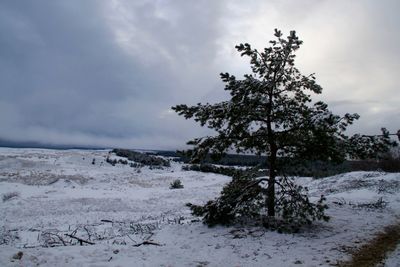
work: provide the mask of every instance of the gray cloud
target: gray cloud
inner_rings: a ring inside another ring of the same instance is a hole
[[[338,112],[359,112],[363,118],[353,130],[373,132],[384,125],[395,131],[400,126],[399,111],[400,94],[396,94],[400,52],[400,38],[397,33],[399,22],[396,12],[399,8],[398,1],[254,1],[247,3],[240,1],[129,1],[125,0],[105,1],[56,1],[44,0],[20,2],[8,0],[0,3],[0,111],[0,138],[18,141],[35,141],[64,144],[115,146],[172,149],[182,147],[187,139],[209,132],[179,117],[168,109],[175,104],[219,101],[226,96],[217,73],[227,71],[240,75],[249,70],[247,61],[237,55],[233,47],[240,42],[248,42],[262,48],[272,36],[273,28],[280,28],[286,32],[295,28],[305,43],[298,56],[299,67],[305,72],[316,72],[318,80],[325,89],[324,99]]]

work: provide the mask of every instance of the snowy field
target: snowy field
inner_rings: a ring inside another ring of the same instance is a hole
[[[332,217],[330,221],[318,223],[298,234],[282,234],[266,231],[262,228],[236,226],[227,228],[223,227],[209,228],[192,216],[185,204],[189,202],[199,204],[217,196],[223,185],[231,179],[221,175],[181,170],[182,164],[173,162],[170,167],[162,169],[138,168],[120,164],[113,166],[105,162],[110,151],[23,149],[0,148],[0,266],[333,266],[339,261],[347,259],[352,250],[370,239],[385,226],[400,222],[400,174],[390,174],[378,172],[354,172],[318,180],[307,178],[298,178],[298,182],[309,187],[311,196],[316,197],[324,193],[330,207],[327,214]],[[398,248],[387,260],[386,266],[400,266],[400,253]],[[169,184],[176,179],[181,179],[184,189],[169,189]],[[22,258],[18,259],[17,252],[22,252]],[[77,238],[83,239],[82,246]]]

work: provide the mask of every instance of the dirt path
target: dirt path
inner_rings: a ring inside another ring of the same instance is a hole
[[[340,267],[356,267],[360,266],[367,267],[372,267],[376,266],[381,263],[383,263],[388,254],[396,249],[397,245],[400,244],[400,223],[390,225],[384,228],[383,232],[380,232],[371,240],[352,253],[352,258],[346,262],[342,262],[337,265]]]

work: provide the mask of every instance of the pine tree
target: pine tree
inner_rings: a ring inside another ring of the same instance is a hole
[[[387,132],[384,128],[381,136],[368,136],[356,135],[349,138],[345,133],[346,128],[359,118],[359,114],[347,114],[340,116],[333,114],[324,102],[312,103],[311,94],[318,94],[322,93],[322,87],[316,83],[314,74],[304,75],[295,67],[295,53],[300,47],[302,42],[293,30],[287,38],[282,37],[281,31],[275,29],[276,40],[269,41],[270,46],[261,51],[254,49],[247,43],[236,46],[237,51],[250,58],[252,74],[245,74],[243,79],[239,79],[228,73],[220,73],[221,78],[231,96],[229,100],[213,104],[198,104],[194,106],[180,105],[172,107],[179,115],[183,115],[187,119],[192,118],[203,126],[213,129],[218,133],[214,136],[208,136],[194,139],[188,142],[194,148],[187,152],[193,162],[200,162],[206,155],[211,154],[214,158],[218,158],[228,151],[252,153],[267,155],[267,164],[269,168],[268,178],[240,184],[235,188],[236,196],[241,196],[254,184],[252,190],[259,191],[256,195],[248,197],[253,201],[261,196],[263,200],[268,217],[275,217],[277,208],[282,213],[281,205],[288,195],[280,202],[276,195],[276,184],[280,186],[279,192],[288,192],[287,187],[293,187],[292,183],[285,185],[276,177],[284,177],[287,164],[299,163],[309,160],[340,162],[349,157],[370,157],[381,151],[386,151],[392,143]],[[316,219],[324,218],[323,211],[325,206],[313,206],[314,210],[319,209],[322,213],[318,215]],[[268,182],[265,190],[259,185],[264,181]],[[240,203],[234,201],[228,205],[237,207]],[[290,205],[295,204],[301,200],[294,200]],[[204,214],[204,210],[199,211],[199,206],[197,212]],[[228,211],[235,214],[235,209]]]

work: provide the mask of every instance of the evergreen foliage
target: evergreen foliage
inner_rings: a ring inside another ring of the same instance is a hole
[[[302,226],[311,224],[314,220],[329,220],[329,217],[325,215],[325,210],[329,207],[324,203],[325,197],[321,196],[319,200],[315,203],[310,202],[307,194],[308,190],[307,188],[297,185],[289,177],[283,176],[278,178],[276,182],[281,185],[276,193],[276,199],[275,203],[276,217],[263,216],[266,199],[267,190],[265,184],[269,178],[260,177],[256,168],[246,172],[234,176],[231,182],[224,187],[219,198],[207,202],[204,206],[194,205],[190,203],[187,204],[195,216],[203,216],[203,220],[207,225],[212,226],[217,224],[230,225],[239,222],[261,222],[267,228],[276,230],[280,232],[298,232]]]
[[[113,149],[112,152],[113,153],[120,157],[124,157],[128,159],[129,160],[145,165],[151,166],[170,167],[170,162],[167,160],[163,158],[155,156],[126,149]],[[126,163],[124,162],[119,162],[117,163],[127,164],[127,160]]]
[[[183,184],[182,184],[181,180],[178,179],[174,180],[172,183],[171,181],[170,188],[171,189],[180,189],[184,188]]]
[[[234,168],[232,167],[219,167],[211,164],[205,163],[200,164],[184,165],[181,170],[192,171],[199,171],[207,173],[213,173],[231,176],[237,175],[243,172],[243,170]]]
[[[296,187],[285,175],[285,169],[292,164],[298,166],[305,162],[314,160],[337,163],[343,162],[347,157],[358,158],[372,158],[381,152],[385,152],[395,143],[389,139],[389,132],[382,128],[382,135],[378,136],[355,135],[349,138],[345,133],[346,128],[359,118],[358,114],[335,115],[328,109],[328,105],[322,101],[312,102],[311,94],[320,94],[323,88],[316,83],[314,74],[304,75],[295,67],[295,53],[300,47],[302,42],[293,31],[284,39],[280,30],[275,30],[276,39],[269,42],[270,46],[261,51],[254,49],[248,44],[241,44],[235,47],[242,56],[249,57],[252,73],[244,75],[242,80],[228,73],[221,73],[221,78],[231,96],[229,100],[213,104],[206,103],[189,106],[182,104],[171,108],[187,119],[192,118],[201,125],[216,130],[216,135],[196,138],[188,142],[194,148],[186,152],[194,164],[198,163],[210,153],[216,160],[232,149],[239,153],[248,152],[267,156],[268,178],[259,179],[247,178],[235,179],[223,189],[220,199],[207,203],[204,207],[192,206],[194,214],[203,215],[206,223],[210,225],[217,223],[227,224],[244,215],[248,217],[260,216],[267,220],[266,226],[273,228],[271,221],[284,220],[287,225],[299,225],[321,219],[328,219],[324,214],[325,207],[323,196],[317,204],[310,203],[304,188]],[[281,157],[289,160],[280,161]]]

